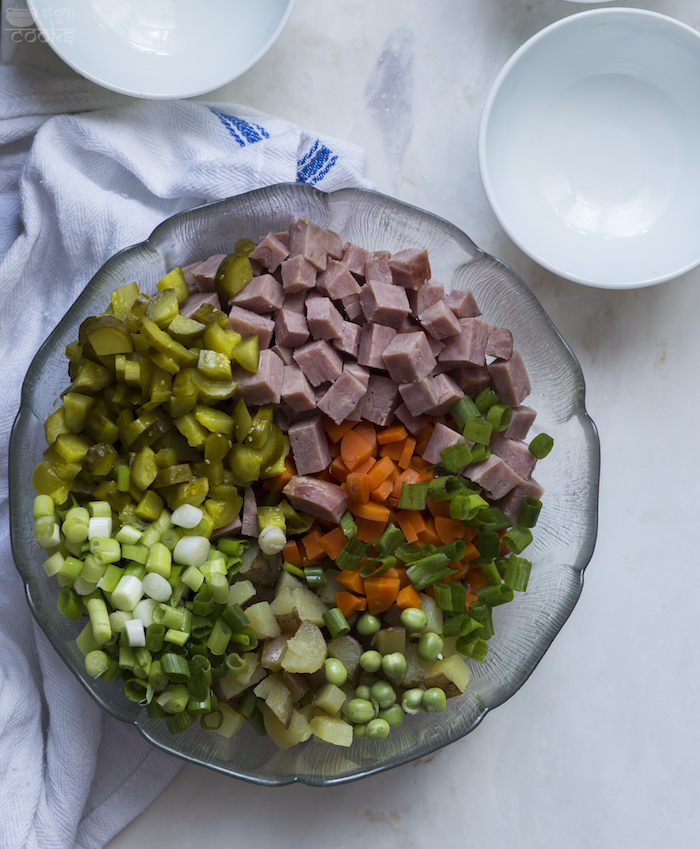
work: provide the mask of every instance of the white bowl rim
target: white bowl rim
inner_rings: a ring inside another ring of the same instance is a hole
[[[253,67],[271,48],[285,28],[294,8],[296,0],[286,0],[287,5],[276,28],[269,38],[245,65],[238,67],[233,74],[222,74],[221,79],[207,85],[196,87],[191,90],[174,93],[147,92],[113,83],[91,72],[72,59],[71,55],[58,44],[54,44],[49,37],[50,33],[41,20],[39,0],[26,0],[28,6],[37,27],[45,37],[51,48],[66,64],[83,77],[107,89],[124,95],[146,99],[182,99],[206,94],[237,79]]]
[[[667,282],[688,272],[700,265],[700,251],[696,260],[660,276],[616,284],[597,280],[566,270],[551,262],[524,244],[505,220],[493,189],[487,165],[486,135],[489,116],[504,80],[525,53],[555,30],[571,25],[572,20],[593,17],[625,16],[656,19],[686,31],[700,41],[700,32],[675,18],[655,11],[629,7],[608,7],[575,12],[543,28],[528,39],[512,54],[496,77],[486,98],[479,123],[477,147],[479,168],[483,186],[490,204],[502,228],[513,242],[528,256],[544,268],[565,279],[595,288],[625,290],[647,287]]]

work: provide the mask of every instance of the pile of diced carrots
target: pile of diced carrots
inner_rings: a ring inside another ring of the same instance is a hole
[[[357,524],[357,537],[364,543],[376,543],[391,522],[401,528],[409,544],[438,546],[461,538],[466,544],[466,553],[461,561],[451,564],[455,571],[450,580],[463,580],[479,555],[473,541],[478,531],[449,516],[449,502],[427,499],[427,509],[423,511],[398,509],[403,483],[429,482],[435,475],[422,456],[436,422],[445,419],[431,419],[421,433],[412,437],[401,423],[379,428],[367,421],[335,423],[324,416],[324,426],[332,459],[329,468],[317,476],[341,486],[348,494],[348,509]],[[346,617],[365,609],[374,614],[386,611],[396,603],[400,608],[421,607],[420,597],[407,578],[405,566],[398,565],[379,576],[362,577],[358,570],[342,570],[336,579],[345,590],[334,595],[336,603]],[[282,553],[285,560],[299,567],[319,562],[327,558],[335,561],[348,540],[339,526],[317,519],[305,536],[288,541]],[[294,473],[293,462],[288,458],[285,473],[265,483],[270,492],[280,492]],[[476,599],[476,588],[485,582],[479,569],[472,569],[468,579],[466,606]]]

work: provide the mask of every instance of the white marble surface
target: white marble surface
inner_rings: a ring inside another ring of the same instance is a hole
[[[349,785],[324,790],[299,786],[265,790],[188,764],[155,803],[106,846],[111,849],[147,846],[157,849],[213,845],[267,849],[274,846],[409,849],[426,846],[560,849],[695,848],[700,830],[700,725],[696,719],[700,690],[700,628],[694,524],[700,451],[691,430],[700,412],[696,378],[700,344],[695,322],[700,308],[700,269],[661,286],[624,293],[583,288],[539,269],[508,240],[490,211],[479,179],[475,140],[481,106],[500,67],[519,45],[546,24],[586,8],[558,0],[299,0],[289,25],[269,54],[244,77],[203,99],[250,104],[318,131],[356,141],[367,150],[367,174],[380,190],[441,215],[466,231],[482,248],[506,261],[528,282],[579,359],[587,382],[587,406],[600,431],[602,450],[599,536],[580,603],[526,686],[466,738],[420,762]],[[664,12],[700,29],[700,5],[689,0],[660,0],[627,5]],[[47,54],[41,60],[62,72]]]

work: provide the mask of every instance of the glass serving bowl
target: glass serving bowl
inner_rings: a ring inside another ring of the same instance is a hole
[[[442,219],[377,193],[350,188],[326,194],[302,184],[281,184],[177,214],[157,227],[148,240],[115,255],[98,271],[37,354],[25,378],[21,406],[10,441],[11,540],[15,562],[23,578],[31,611],[64,662],[98,703],[117,720],[134,724],[152,744],[178,757],[248,781],[273,786],[297,781],[318,787],[344,783],[422,758],[471,732],[489,711],[510,698],[529,677],[575,606],[582,589],[584,570],[592,555],[596,538],[599,471],[599,444],[595,426],[586,413],[584,383],[579,364],[526,284],[503,263],[479,250],[464,232]],[[81,626],[62,617],[56,609],[57,585],[43,570],[44,553],[32,540],[32,473],[45,448],[43,424],[68,382],[64,349],[76,337],[82,319],[105,310],[112,289],[136,279],[143,291],[155,291],[156,282],[171,268],[228,251],[240,236],[257,240],[269,232],[283,230],[298,216],[305,216],[368,249],[396,251],[408,247],[428,248],[434,278],[449,288],[472,288],[486,320],[510,328],[529,371],[533,391],[526,403],[539,411],[533,432],[542,430],[554,436],[555,448],[537,467],[537,479],[545,489],[544,504],[527,557],[534,562],[529,587],[509,604],[494,608],[495,632],[484,665],[470,662],[472,678],[465,695],[448,700],[446,713],[411,716],[383,742],[356,739],[348,749],[310,740],[288,750],[279,750],[267,737],[257,736],[248,724],[229,740],[194,725],[173,737],[162,720],[147,718],[145,709],[127,700],[118,685],[89,677],[74,639]]]

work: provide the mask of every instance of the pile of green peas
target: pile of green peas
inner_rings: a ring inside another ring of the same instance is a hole
[[[382,674],[386,677],[368,685],[357,685],[354,696],[344,708],[345,718],[353,724],[355,737],[378,741],[386,739],[392,728],[402,724],[406,715],[414,715],[421,712],[438,713],[446,710],[446,694],[439,686],[426,689],[416,687],[406,690],[399,696],[391,682],[402,677],[406,671],[407,665],[405,656],[397,651],[382,655],[378,650],[368,649],[361,656],[359,662],[364,671],[371,674]],[[417,652],[421,660],[432,661],[439,659],[444,646],[442,636],[433,632],[424,632],[418,637]],[[428,616],[420,608],[407,608],[401,612],[400,622],[409,634],[417,634],[424,631],[428,623]],[[329,658],[325,662],[325,676],[328,683],[343,686],[347,680],[347,671],[339,659]],[[358,620],[355,628],[361,636],[372,637],[382,626],[381,619],[365,611]]]

